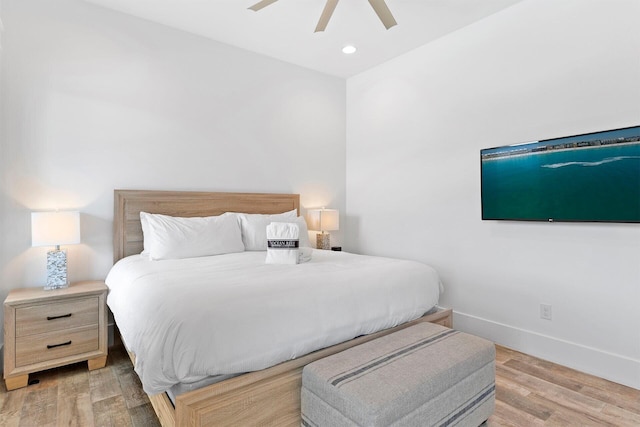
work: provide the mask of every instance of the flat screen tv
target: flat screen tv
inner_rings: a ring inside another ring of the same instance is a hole
[[[483,220],[600,222],[640,223],[640,126],[625,128],[485,149],[481,149],[481,192]]]

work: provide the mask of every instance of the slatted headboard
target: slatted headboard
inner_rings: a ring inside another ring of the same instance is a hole
[[[286,212],[296,208],[300,214],[299,194],[241,193],[165,191],[131,190],[114,190],[114,263],[127,256],[139,253],[143,250],[143,236],[139,215],[141,211],[183,217],[190,217],[220,215],[225,212],[237,212],[271,214]]]

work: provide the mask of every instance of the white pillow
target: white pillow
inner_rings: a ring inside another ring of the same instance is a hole
[[[241,213],[237,214],[239,218],[244,246],[246,251],[267,251],[267,246],[266,227],[272,222],[291,222],[296,221],[298,211],[294,209],[288,212],[270,215],[264,214],[253,214]]]
[[[311,247],[311,243],[310,243],[307,224],[305,218],[302,216],[297,217],[295,222],[299,225],[299,247]]]
[[[186,218],[140,212],[141,223],[143,228],[144,249],[143,253],[148,254],[152,260],[188,258],[239,252],[245,251],[237,216],[226,214],[218,216]]]

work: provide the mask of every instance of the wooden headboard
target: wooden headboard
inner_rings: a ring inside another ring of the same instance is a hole
[[[187,217],[194,217],[219,215],[225,212],[236,212],[270,214],[282,213],[295,209],[300,213],[299,200],[299,194],[239,193],[210,192],[156,191],[138,190],[114,190],[114,263],[127,256],[140,253],[143,248],[143,236],[139,215],[141,211],[174,216]]]

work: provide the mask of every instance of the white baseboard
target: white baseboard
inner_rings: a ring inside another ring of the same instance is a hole
[[[454,325],[455,329],[482,337],[509,348],[546,360],[640,390],[640,360],[608,352],[535,332],[514,327],[471,315],[454,311]]]

